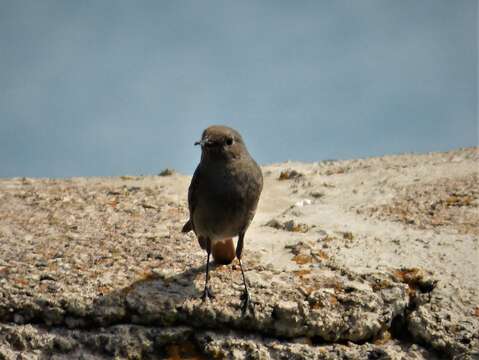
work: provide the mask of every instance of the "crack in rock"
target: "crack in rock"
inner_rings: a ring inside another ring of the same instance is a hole
[[[370,359],[383,358],[399,359],[404,358],[431,359],[432,354],[425,349],[414,344],[402,344],[394,340],[389,341],[385,344],[368,343],[359,345],[355,343],[315,345],[307,338],[300,338],[288,341],[234,331],[201,331],[188,327],[149,327],[134,325],[117,325],[106,328],[87,330],[74,330],[57,327],[46,328],[36,325],[0,325],[0,359],[102,359],[117,358],[140,359],[186,358],[203,359],[276,359],[280,358],[295,359],[335,359],[340,358],[349,359],[366,358]]]

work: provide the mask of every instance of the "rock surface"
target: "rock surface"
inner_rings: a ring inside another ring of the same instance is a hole
[[[479,159],[477,147],[450,152],[304,164],[298,163],[276,164],[264,167],[265,187],[255,221],[246,235],[244,262],[255,309],[244,316],[240,315],[241,273],[237,264],[212,267],[210,283],[216,299],[205,304],[199,299],[204,283],[205,257],[193,235],[179,232],[188,215],[185,194],[190,179],[172,171],[165,176],[105,178],[43,179],[0,179],[0,359],[40,359],[177,358],[286,359],[386,358],[395,359],[472,358],[479,355],[478,245],[479,213],[478,169]]]

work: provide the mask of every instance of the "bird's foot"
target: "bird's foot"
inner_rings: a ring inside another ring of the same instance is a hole
[[[207,286],[205,286],[204,291],[201,297],[202,301],[205,302],[207,300],[211,300],[215,298],[215,296],[211,289]]]
[[[246,289],[242,294],[240,298],[241,300],[241,308],[242,316],[245,316],[248,311],[249,310],[254,317],[254,305],[252,301],[248,291]]]

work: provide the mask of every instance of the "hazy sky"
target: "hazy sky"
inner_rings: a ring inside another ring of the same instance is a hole
[[[478,141],[478,0],[464,0],[234,1],[163,0],[141,1],[96,0],[90,1],[0,0],[0,177],[27,176],[51,177],[134,174],[156,174],[166,166],[191,174],[199,158],[199,148],[192,146],[206,126],[218,123],[233,126],[241,132],[254,157],[262,164],[289,160],[315,161],[334,158],[354,158],[392,153],[436,151],[476,145]]]

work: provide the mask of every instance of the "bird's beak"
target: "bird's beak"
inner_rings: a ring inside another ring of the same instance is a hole
[[[207,138],[203,138],[205,139],[201,139],[201,140],[194,143],[195,147],[197,145],[200,145],[202,147],[209,142],[209,139]]]

